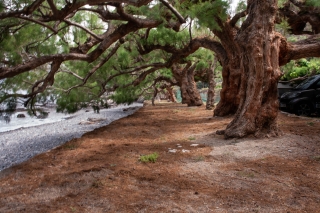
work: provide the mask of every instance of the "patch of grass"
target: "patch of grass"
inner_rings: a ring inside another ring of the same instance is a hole
[[[187,138],[189,139],[187,140],[195,140],[197,139],[193,136],[191,136]]]
[[[315,160],[320,162],[320,155],[316,156],[312,156],[311,159]]]
[[[76,212],[78,210],[74,207],[70,207],[70,208],[72,212]]]
[[[80,142],[76,139],[73,139],[61,146],[62,149],[73,150],[79,148],[79,146],[80,146],[82,142]]]
[[[153,153],[148,155],[144,155],[140,156],[139,161],[140,161],[144,163],[146,163],[150,162],[155,163],[158,157],[159,157],[158,153],[154,152],[156,153]]]
[[[248,171],[241,171],[237,173],[238,176],[250,178],[254,178],[255,176],[256,175],[252,172]]]
[[[196,159],[193,159],[197,162],[204,161],[205,159],[205,157],[201,155],[194,158]]]
[[[64,149],[73,150],[79,147],[78,144],[65,144],[63,147]]]
[[[306,123],[310,126],[314,126],[314,124],[315,123],[311,122]]]
[[[174,109],[174,110],[171,111],[176,114],[177,113],[181,110]]]

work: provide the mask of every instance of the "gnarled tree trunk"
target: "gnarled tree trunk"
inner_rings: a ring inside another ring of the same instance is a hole
[[[240,48],[235,40],[236,30],[230,21],[225,23],[220,23],[221,31],[216,30],[212,32],[218,36],[224,49],[226,53],[226,58],[220,58],[219,61],[222,67],[223,67],[222,72],[223,81],[222,82],[222,88],[220,92],[220,100],[215,108],[214,112],[214,116],[224,116],[234,114],[237,110],[240,102],[239,93],[241,79],[240,60]]]
[[[215,56],[215,59],[211,67],[207,70],[208,80],[209,85],[208,86],[207,98],[206,105],[206,109],[208,110],[212,110],[214,108],[215,92],[216,83],[215,80],[215,70],[217,66],[217,60]]]
[[[154,88],[154,93],[152,99],[152,106],[155,106],[155,100],[157,96],[159,91],[158,90],[155,86]]]
[[[192,64],[188,64],[184,69],[179,69],[178,67],[174,66],[172,68],[173,74],[179,85],[181,90],[182,103],[187,105],[190,106],[201,106],[203,103],[199,92],[196,86],[196,83],[194,79],[194,73],[195,65],[191,66],[190,65]]]
[[[241,82],[239,96],[240,100],[239,107],[236,113],[234,120],[229,124],[224,132],[225,138],[238,137],[243,137],[249,134],[254,134],[257,136],[268,134],[272,136],[279,134],[277,123],[278,108],[277,91],[277,83],[280,77],[279,58],[279,51],[281,39],[280,35],[274,31],[274,25],[277,8],[277,3],[273,0],[266,0],[262,1],[252,0],[248,2],[248,8],[249,14],[240,31],[236,40],[241,50],[240,60],[241,76]]]
[[[223,66],[222,74],[223,80],[222,84],[222,88],[220,92],[220,100],[216,107],[214,111],[214,116],[227,116],[225,115],[235,114],[238,108],[240,100],[239,95],[240,86],[241,78],[240,69],[232,69],[230,65],[227,65]]]
[[[176,97],[171,86],[167,85],[165,85],[166,91],[167,89],[168,97],[168,98],[171,102],[176,103]]]

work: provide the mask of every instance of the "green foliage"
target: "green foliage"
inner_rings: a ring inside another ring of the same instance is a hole
[[[83,102],[89,101],[89,98],[86,93],[82,92],[81,93],[81,89],[74,89],[76,90],[72,90],[69,94],[65,93],[64,92],[59,94],[57,101],[57,112],[75,113],[77,111],[80,109]]]
[[[187,140],[192,140],[190,141],[195,140],[197,139],[193,136],[191,136],[187,138],[189,139]]]
[[[196,157],[193,159],[197,162],[204,161],[205,159],[206,158],[202,155]]]
[[[282,75],[282,80],[290,80],[299,77],[306,76],[304,75],[316,74],[320,73],[320,59],[318,58],[312,58],[308,59],[302,59],[295,61],[291,61],[285,65],[281,68],[284,73],[283,77]]]
[[[247,5],[245,0],[240,0],[237,5],[236,10],[236,12],[240,12],[246,10]]]
[[[278,7],[283,7],[283,5],[288,1],[286,0],[278,0]]]
[[[115,101],[118,104],[126,103],[129,104],[133,103],[134,101],[138,99],[139,95],[138,92],[138,88],[131,86],[127,88],[119,88],[111,97],[111,99]]]
[[[144,5],[140,7],[136,7],[134,6],[128,5],[125,10],[126,12],[133,15],[137,15],[141,16],[146,17],[153,20],[163,20],[163,15],[165,10],[160,6],[162,5],[157,4],[152,7],[152,9],[151,10],[149,5]],[[157,11],[159,12],[154,12]]]
[[[0,4],[0,12],[3,12],[5,8],[4,2],[1,1]]]
[[[281,33],[283,34],[287,34],[289,32],[290,26],[287,21],[288,20],[282,20],[282,22],[279,22],[281,23],[275,25],[276,30]]]
[[[212,30],[219,30],[220,28],[217,22],[216,21],[215,17],[219,17],[220,19],[225,20],[227,19],[227,12],[228,6],[229,6],[227,2],[222,0],[210,0],[208,1],[200,1],[197,3],[192,2],[194,1],[185,1],[182,6],[186,9],[188,9],[186,13],[193,19],[195,19],[197,24],[202,27],[207,27],[211,29]]]
[[[184,47],[183,46],[184,44],[189,41],[189,35],[187,30],[184,30],[179,32],[175,32],[174,30],[163,27],[165,26],[161,26],[156,29],[152,29],[149,33],[148,40],[147,38],[146,44],[160,45],[164,46],[165,45],[173,45],[178,48]]]
[[[154,163],[156,162],[158,157],[159,157],[158,153],[154,152],[156,153],[153,153],[148,155],[144,155],[140,156],[139,161],[144,162],[142,163],[146,163],[150,162]]]
[[[13,97],[7,99],[3,102],[2,103],[3,107],[4,105],[4,109],[2,110],[1,111],[11,114],[16,110],[17,104],[17,99]]]
[[[320,4],[319,0],[306,0],[306,4],[309,5],[313,6],[320,7]]]

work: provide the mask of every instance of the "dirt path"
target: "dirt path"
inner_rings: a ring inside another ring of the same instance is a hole
[[[216,130],[224,128],[232,118],[220,118],[212,117],[212,111],[205,111],[204,107],[190,108],[180,104],[162,104],[155,107],[146,106],[133,115],[115,122],[108,126],[98,129],[49,152],[40,155],[22,164],[0,172],[0,212],[90,212],[94,213],[105,212],[264,212],[320,212],[320,118],[307,118],[291,117],[280,113],[279,124],[285,135],[278,138],[225,140],[220,136],[213,134]],[[138,161],[139,156],[158,152],[159,157],[156,163],[142,163]],[[176,153],[171,152],[175,149]]]

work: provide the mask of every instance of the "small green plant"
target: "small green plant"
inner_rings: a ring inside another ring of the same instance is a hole
[[[320,161],[320,154],[319,156],[314,156],[310,158],[317,161]]]
[[[187,140],[193,140],[197,139],[193,136],[191,136],[187,138],[189,139]]]
[[[81,146],[81,141],[80,143],[77,139],[72,139],[72,140],[68,142],[63,145],[62,146],[63,149],[72,150],[79,148],[80,144]]]
[[[73,150],[79,147],[78,146],[77,144],[67,144],[63,147],[66,149]]]
[[[193,159],[197,162],[204,161],[205,159],[205,157],[201,155],[194,158],[196,159]]]
[[[256,175],[252,172],[248,171],[239,171],[237,174],[238,176],[250,178],[254,178],[255,176]]]
[[[76,212],[78,210],[74,207],[70,207],[70,208],[72,212]]]
[[[180,111],[176,109],[172,111],[172,112],[176,114],[177,113]]]
[[[142,162],[146,163],[150,162],[155,163],[159,155],[158,156],[158,152],[157,154],[156,152],[148,155],[144,155],[140,156],[139,160]]]
[[[314,126],[314,124],[315,123],[311,122],[306,123],[310,126]]]

